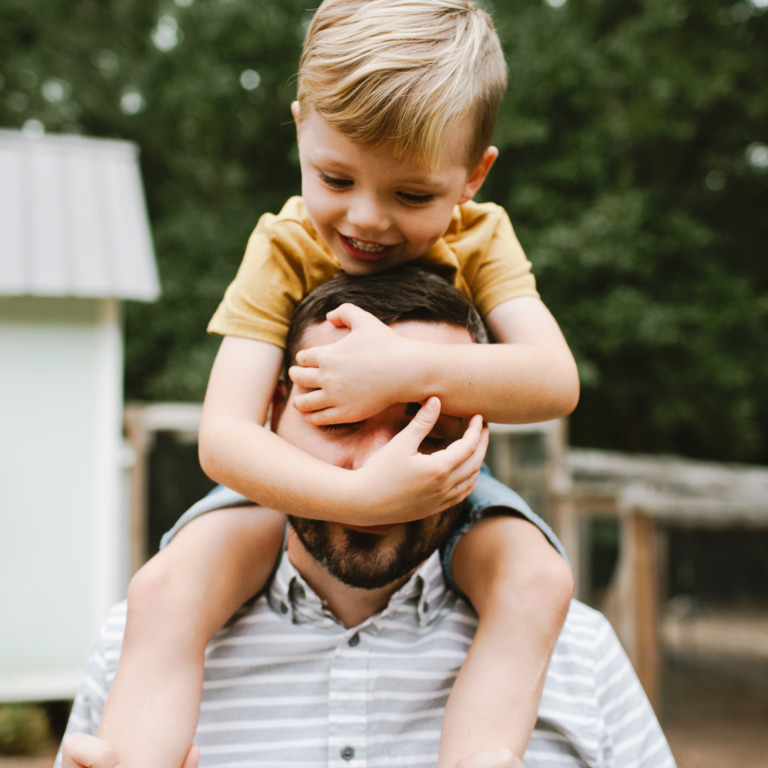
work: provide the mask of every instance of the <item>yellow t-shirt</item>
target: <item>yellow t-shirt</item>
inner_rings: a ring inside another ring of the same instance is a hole
[[[290,320],[296,307],[308,293],[341,270],[339,262],[316,232],[300,197],[290,197],[279,214],[263,214],[250,237],[243,260],[235,279],[228,288],[208,327],[209,333],[244,337],[284,347]],[[531,267],[516,237],[506,212],[498,204],[469,202],[456,206],[446,232],[427,253],[410,263],[441,275],[467,296],[484,316],[503,301],[523,296],[538,296]]]

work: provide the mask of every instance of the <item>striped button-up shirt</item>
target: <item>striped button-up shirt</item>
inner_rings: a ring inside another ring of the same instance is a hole
[[[437,556],[433,555],[392,598],[386,609],[353,629],[344,628],[324,607],[284,554],[268,593],[249,602],[211,641],[207,653],[202,709],[195,741],[201,746],[201,765],[258,768],[387,768],[435,768],[442,715],[451,686],[472,639],[477,619],[466,603],[446,589]],[[666,768],[674,765],[670,750],[637,679],[608,622],[599,613],[574,601],[550,663],[537,725],[525,756],[526,768],[580,766]],[[95,733],[118,660],[125,621],[125,603],[115,606],[104,624],[73,707],[67,732]]]

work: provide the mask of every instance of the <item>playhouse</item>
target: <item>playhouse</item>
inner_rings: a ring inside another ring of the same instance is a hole
[[[121,306],[123,299],[153,301],[160,291],[135,145],[121,141],[0,131],[0,479],[3,491],[0,506],[0,701],[67,699],[74,695],[97,629],[109,605],[124,595],[129,573],[129,542],[124,474],[128,459],[122,436],[123,400],[123,350]]]

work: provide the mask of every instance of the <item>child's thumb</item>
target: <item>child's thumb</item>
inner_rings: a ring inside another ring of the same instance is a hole
[[[424,439],[432,430],[440,415],[441,409],[441,403],[438,397],[430,396],[425,402],[408,425],[403,429],[398,437],[411,443],[411,447],[416,450]]]

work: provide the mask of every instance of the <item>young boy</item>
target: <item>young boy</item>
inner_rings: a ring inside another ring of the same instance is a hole
[[[134,577],[129,592],[129,616],[122,656],[98,734],[112,743],[125,768],[178,768],[192,740],[200,702],[204,650],[213,633],[267,581],[284,533],[284,513],[370,526],[423,517],[462,501],[472,491],[488,438],[475,417],[463,438],[444,450],[422,455],[405,440],[392,440],[357,470],[328,466],[284,442],[265,427],[291,313],[303,296],[338,270],[363,275],[413,262],[444,275],[480,307],[496,345],[431,345],[402,338],[359,308],[342,305],[328,320],[352,331],[334,345],[303,351],[289,376],[306,391],[296,402],[319,425],[351,424],[395,402],[426,401],[413,429],[426,438],[440,411],[511,423],[543,420],[569,414],[579,396],[575,363],[554,319],[539,299],[529,265],[501,208],[472,203],[498,153],[489,143],[506,78],[504,58],[489,17],[468,0],[324,0],[307,31],[300,66],[297,101],[293,106],[301,165],[303,198],[291,198],[278,216],[263,215],[250,240],[242,265],[208,329],[224,336],[208,385],[200,434],[200,462],[210,477],[269,509],[219,511],[193,522]],[[478,521],[456,545],[449,575],[480,615],[476,638],[448,701],[440,745],[439,768],[490,764],[479,752],[502,747],[521,757],[533,728],[546,667],[568,605],[573,583],[566,564],[535,527],[520,518],[499,516]],[[504,667],[520,682],[516,690],[496,690]]]

